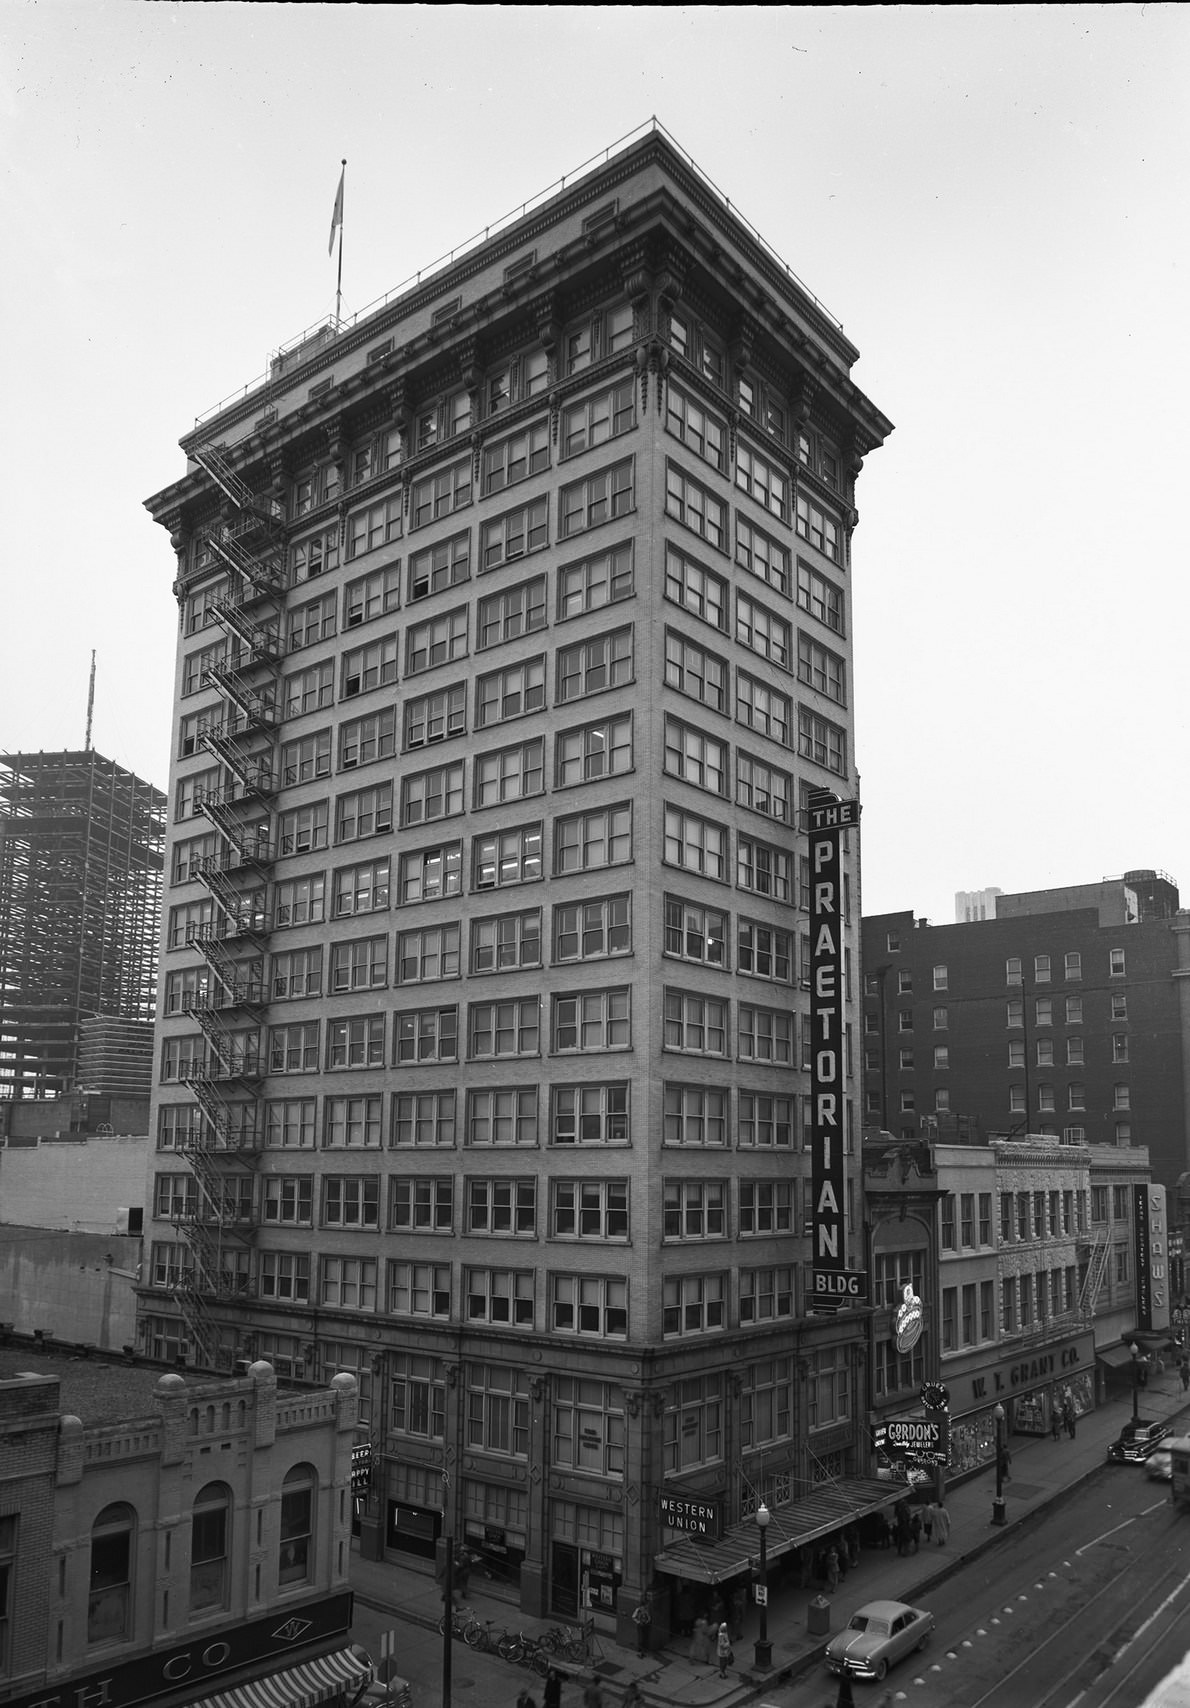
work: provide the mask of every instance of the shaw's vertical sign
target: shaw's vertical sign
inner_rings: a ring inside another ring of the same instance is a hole
[[[1170,1322],[1170,1298],[1165,1188],[1157,1184],[1134,1184],[1132,1188],[1137,1327],[1146,1331],[1160,1331],[1168,1329]]]
[[[844,902],[842,839],[845,830],[859,828],[859,802],[841,801],[827,791],[816,791],[809,801],[811,1037],[812,1255],[807,1300],[809,1308],[867,1302],[867,1275],[847,1267],[845,1207],[845,1151]]]

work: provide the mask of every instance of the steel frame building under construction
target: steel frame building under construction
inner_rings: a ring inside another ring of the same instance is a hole
[[[155,1012],[157,937],[162,887],[166,796],[161,791],[89,748],[84,750],[0,755],[0,1098],[21,1099],[71,1090],[76,1080],[81,1019],[94,1015],[152,1021]]]

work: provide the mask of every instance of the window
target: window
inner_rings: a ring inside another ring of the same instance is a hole
[[[624,1339],[627,1334],[627,1283],[623,1278],[559,1275],[550,1277],[550,1328],[557,1332],[608,1338]]]
[[[411,555],[409,562],[409,576],[408,596],[411,603],[465,583],[470,578],[470,531],[464,532],[425,547]]]
[[[559,704],[631,682],[634,674],[632,628],[625,627],[558,650],[555,671],[555,699]]]
[[[720,968],[727,967],[726,944],[728,917],[725,912],[689,902],[667,895],[665,899],[664,930],[664,953],[685,960]]]
[[[541,912],[539,908],[518,912],[511,912],[474,920],[471,926],[470,949],[470,970],[474,973],[504,972],[541,964]]]
[[[1125,951],[1121,949],[1110,949],[1109,954],[1109,972],[1111,977],[1120,977],[1125,976]]]
[[[723,1375],[717,1374],[685,1378],[671,1388],[672,1399],[663,1416],[663,1467],[666,1475],[672,1475],[702,1464],[716,1463],[723,1458]],[[683,1332],[682,1289],[676,1282],[671,1297],[666,1298],[666,1322],[675,1334]]]
[[[721,551],[726,551],[727,523],[727,506],[706,488],[690,477],[677,465],[670,463],[667,467],[666,514],[701,537],[711,546]]]
[[[782,521],[788,522],[790,515],[789,493],[790,483],[787,475],[740,440],[737,445],[735,479],[737,487]],[[799,499],[799,520],[801,503]]]
[[[1075,951],[1066,953],[1064,959],[1065,978],[1069,983],[1081,980],[1082,974],[1081,953]]]
[[[752,976],[784,984],[791,983],[793,971],[794,941],[792,933],[741,918],[737,928],[737,969]]]
[[[726,423],[719,417],[706,409],[689,394],[671,382],[666,388],[667,430],[698,457],[720,473],[726,471]]]
[[[664,858],[667,863],[721,882],[727,881],[728,833],[724,824],[716,824],[668,805],[665,809],[665,831]]]
[[[846,678],[844,661],[837,655],[813,641],[810,637],[798,631],[798,658],[797,673],[799,681],[813,688],[840,705],[846,705]]]
[[[738,1051],[740,1059],[791,1065],[794,1060],[794,1019],[790,1013],[741,1003],[738,1010]]]
[[[397,679],[397,637],[395,633],[362,646],[349,650],[342,655],[341,698],[347,699],[380,687],[394,684]]]
[[[462,885],[462,842],[451,842],[419,850],[401,856],[399,872],[399,894],[402,905],[460,894]]]
[[[754,758],[740,750],[736,752],[736,799],[738,804],[786,823],[792,822],[793,783],[791,775],[781,768]]]
[[[786,747],[792,746],[793,704],[789,696],[737,669],[736,676],[736,720]]]
[[[273,1175],[264,1177],[263,1214],[264,1222],[269,1225],[309,1225],[312,1220],[313,1177],[309,1175]]]
[[[1127,1020],[1127,995],[1122,992],[1110,992],[1110,1017],[1113,1022]],[[1069,1018],[1070,1004],[1075,1003],[1079,1004],[1078,1017],[1078,1023],[1081,1023],[1082,1016],[1081,1009],[1081,998],[1068,998],[1068,1023],[1072,1023]]]
[[[320,598],[290,609],[287,618],[288,650],[292,652],[314,644],[321,640],[333,637],[336,631],[336,611],[337,599],[335,593],[329,593]]]
[[[278,815],[277,851],[282,856],[306,852],[327,847],[328,836],[329,801],[323,800],[303,807],[291,809]]]
[[[739,1143],[742,1148],[791,1148],[795,1140],[795,1103],[793,1097],[741,1092],[739,1096]]]
[[[726,1184],[721,1181],[703,1181],[684,1179],[663,1181],[663,1238],[668,1241],[719,1239],[726,1237],[727,1225]]]
[[[529,1271],[520,1272],[511,1270],[470,1268],[465,1271],[465,1312],[467,1322],[481,1322],[496,1326],[533,1326],[534,1312],[533,1273]]]
[[[410,751],[466,733],[466,684],[460,683],[451,687],[404,700],[404,749]]]
[[[322,986],[322,948],[316,947],[288,951],[272,955],[269,988],[274,999],[290,999],[320,994]]]
[[[338,844],[389,832],[393,829],[392,810],[392,782],[384,782],[370,788],[338,796],[336,802],[335,839]]]
[[[446,1007],[400,1012],[394,1014],[394,1065],[398,1066],[427,1061],[452,1061],[457,1059],[457,1007]]]
[[[728,674],[728,667],[722,658],[691,641],[676,631],[667,630],[665,637],[665,679],[668,686],[718,712],[726,711]]]
[[[635,424],[634,385],[630,379],[608,389],[570,404],[562,410],[561,433],[561,456],[566,458],[594,448],[634,428]]]
[[[395,707],[389,706],[366,717],[346,721],[339,728],[339,770],[345,770],[395,756],[397,716]]]
[[[481,530],[480,549],[481,573],[486,573],[540,549],[548,545],[548,499],[544,497],[484,523]]]
[[[175,842],[172,853],[171,883],[175,885],[193,881],[199,877],[203,868],[203,862],[216,856],[220,839],[215,831],[203,835]],[[171,939],[169,947],[177,946]],[[327,764],[329,770],[329,751]]]
[[[792,898],[792,857],[788,852],[741,833],[737,839],[737,884],[739,888],[787,902]]]
[[[528,1375],[502,1366],[468,1363],[467,1368],[467,1406],[466,1442],[468,1448],[521,1459],[528,1459],[531,1411]]]
[[[383,1014],[327,1020],[327,1069],[332,1070],[384,1066],[385,1022]]]
[[[587,1378],[557,1375],[554,1379],[552,1393],[552,1464],[590,1474],[622,1479],[625,1467],[626,1420],[623,1391],[616,1385]]]
[[[727,745],[667,715],[665,726],[664,770],[669,775],[679,778],[696,787],[721,795],[727,794]]]
[[[422,1093],[400,1093],[393,1096],[390,1142],[393,1147],[453,1148],[455,1143],[456,1095],[454,1090]]]
[[[833,583],[799,559],[797,566],[797,603],[800,608],[816,618],[837,634],[845,633],[845,618],[844,595]]]
[[[544,392],[549,382],[549,363],[546,349],[539,347],[522,354],[505,363],[487,378],[485,414],[489,417]]]
[[[555,820],[554,831],[554,875],[604,868],[626,863],[632,859],[632,826],[631,805],[626,803],[593,812],[573,815]]]
[[[416,446],[418,450],[428,449],[441,440],[447,440],[470,428],[472,415],[470,394],[465,388],[451,393],[431,406],[425,408],[416,416],[415,427]]]
[[[325,660],[284,677],[282,681],[282,702],[284,717],[290,718],[330,706],[334,700],[334,664],[332,660]]]
[[[374,1228],[379,1227],[379,1177],[374,1175],[332,1176],[323,1177],[322,1190],[322,1223],[323,1227]]]
[[[418,1177],[392,1176],[389,1182],[389,1203],[388,1218],[390,1231],[411,1232],[451,1232],[454,1224],[454,1184],[452,1176]]]
[[[304,1303],[310,1300],[310,1259],[307,1254],[276,1251],[261,1251],[258,1262],[258,1283],[262,1297]]]
[[[552,1095],[550,1143],[556,1145],[621,1145],[629,1143],[629,1087],[624,1083],[555,1086]]]
[[[1068,1087],[1068,1107],[1072,1110],[1085,1110],[1086,1104],[1085,1085],[1081,1082],[1071,1081]]]
[[[349,561],[400,539],[402,530],[402,496],[398,493],[372,505],[350,512],[347,522],[347,557]]]
[[[388,1267],[387,1308],[390,1314],[450,1319],[450,1266],[446,1264],[417,1263],[390,1260]]]
[[[489,496],[549,468],[549,422],[544,420],[532,424],[502,440],[485,446],[482,455],[483,494]]]
[[[313,579],[324,573],[331,573],[339,567],[339,527],[337,522],[333,526],[295,543],[290,547],[289,564],[289,580],[291,586]],[[315,482],[305,481],[301,483],[308,492],[313,490]],[[307,513],[303,508],[296,511],[296,515]]]
[[[469,1012],[468,1055],[471,1060],[491,1059],[503,1056],[537,1055],[540,1050],[540,998],[534,996],[515,1000],[471,1004]]]
[[[1118,1111],[1130,1109],[1130,1089],[1128,1085],[1123,1083],[1115,1083],[1113,1090],[1113,1108]]]
[[[1051,958],[1047,953],[1034,956],[1034,978],[1036,983],[1045,983],[1050,981],[1051,973]]]
[[[664,1049],[727,1058],[727,1041],[728,1003],[724,1000],[709,998],[680,990],[666,989],[664,996]]]
[[[538,1142],[538,1100],[536,1087],[515,1089],[476,1089],[468,1092],[465,1144],[469,1147],[508,1146],[536,1146]]]
[[[542,827],[540,821],[511,829],[472,837],[472,883],[475,891],[535,882],[542,877]]]
[[[726,633],[728,625],[727,614],[728,609],[727,586],[723,578],[667,543],[665,569],[665,597],[679,607]]]
[[[546,578],[539,576],[516,586],[480,599],[477,609],[477,648],[483,650],[546,628]]]
[[[406,633],[406,675],[411,676],[467,656],[467,635],[468,613],[465,605],[425,621],[410,625]]]
[[[556,905],[553,915],[553,959],[555,964],[588,959],[597,959],[631,952],[630,897],[624,894],[587,901]]]
[[[131,1506],[119,1503],[106,1506],[99,1513],[91,1529],[90,1548],[87,1639],[90,1644],[126,1639],[132,1635],[133,1587],[132,1577],[136,1538],[136,1514]]]
[[[792,1233],[796,1227],[796,1205],[793,1183],[788,1181],[759,1181],[742,1178],[739,1183],[739,1232],[741,1237],[761,1237],[779,1233]]]
[[[411,527],[416,529],[460,510],[472,502],[472,459],[468,456],[446,468],[437,470],[412,485],[410,497]]]
[[[634,508],[634,467],[632,459],[623,462],[562,487],[559,494],[559,536],[565,539],[631,513]]]
[[[716,1331],[725,1327],[726,1285],[722,1274],[673,1276],[666,1277],[663,1282],[663,1334],[668,1337],[691,1335]]]
[[[630,347],[634,336],[633,310],[630,304],[620,304],[595,314],[592,318],[583,321],[566,335],[564,348],[567,374],[572,374]]]
[[[392,1357],[392,1368],[390,1416],[392,1429],[400,1434],[432,1440],[444,1440],[446,1423],[446,1390],[441,1367],[436,1359],[423,1355],[397,1354]]]
[[[607,990],[559,995],[552,997],[551,1047],[552,1053],[593,1052],[631,1048],[630,993],[626,987]]]
[[[842,563],[839,527],[837,520],[803,494],[798,494],[796,502],[796,531],[801,537],[835,563]]]
[[[317,1071],[319,1063],[319,1022],[311,1021],[269,1028],[269,1073],[285,1074]]]
[[[271,1100],[265,1104],[265,1143],[268,1148],[312,1148],[314,1141],[315,1100],[311,1098]]]
[[[736,592],[736,640],[776,667],[787,670],[791,667],[792,633],[791,625],[745,594]]]
[[[690,1085],[666,1084],[664,1100],[664,1140],[665,1144],[701,1147],[727,1145],[728,1099],[726,1091]]]
[[[1052,998],[1035,998],[1035,1024],[1039,1027],[1050,1027],[1053,1022],[1053,1003]]]
[[[811,760],[837,775],[847,776],[847,751],[845,731],[799,706],[798,713],[798,751],[800,756]]]
[[[633,551],[632,543],[628,542],[574,564],[562,567],[558,573],[557,613],[559,621],[626,600],[634,595]]]
[[[343,627],[346,631],[375,620],[396,610],[399,604],[400,566],[398,562],[347,582],[344,592]]]
[[[544,792],[544,737],[537,737],[519,744],[477,756],[474,761],[473,806],[479,808],[524,799]]]
[[[401,786],[401,823],[404,828],[430,822],[463,813],[464,807],[464,767],[461,761],[404,777]]]
[[[791,566],[791,554],[788,548],[755,527],[737,511],[736,523],[735,560],[738,565],[785,596],[790,596]]]
[[[568,1239],[625,1240],[629,1233],[628,1184],[627,1180],[555,1180],[551,1187],[551,1237]]]
[[[460,926],[456,923],[441,925],[400,932],[397,938],[396,971],[397,981],[403,984],[435,981],[460,976]]]

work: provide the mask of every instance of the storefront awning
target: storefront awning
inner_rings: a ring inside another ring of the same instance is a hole
[[[371,1680],[371,1664],[349,1649],[341,1649],[289,1669],[256,1679],[215,1695],[205,1698],[197,1708],[313,1708],[349,1691],[354,1692]]]
[[[874,1512],[888,1508],[910,1493],[906,1486],[872,1479],[846,1479],[817,1485],[813,1491],[792,1504],[773,1511],[766,1538],[766,1555],[770,1561],[800,1546],[808,1544]],[[655,1569],[668,1575],[712,1585],[722,1583],[744,1571],[759,1554],[759,1531],[753,1519],[731,1527],[715,1542],[687,1536],[654,1558]]]
[[[1116,1345],[1096,1349],[1096,1359],[1111,1369],[1122,1369],[1132,1365],[1132,1357],[1128,1347],[1121,1345]]]

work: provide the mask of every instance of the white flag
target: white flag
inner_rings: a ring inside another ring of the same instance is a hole
[[[333,209],[328,248],[328,255],[333,252],[336,230],[341,227],[343,218],[345,167],[344,162],[337,190]]]

